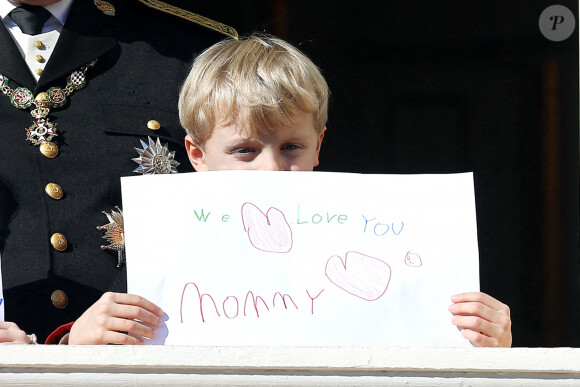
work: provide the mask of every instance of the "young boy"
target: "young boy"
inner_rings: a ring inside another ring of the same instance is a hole
[[[197,171],[228,169],[309,170],[318,165],[318,157],[327,119],[328,88],[324,79],[314,64],[301,53],[283,41],[268,37],[253,36],[240,41],[224,41],[215,45],[205,52],[195,63],[181,90],[179,106],[181,124],[187,130],[186,147],[191,163]]]
[[[317,67],[301,52],[286,42],[270,36],[254,35],[244,39],[223,41],[214,45],[197,57],[180,93],[179,108],[181,124],[187,131],[185,142],[190,161],[197,171],[232,169],[286,170],[311,170],[320,163],[318,158],[326,127],[329,91],[326,83]],[[151,338],[156,336],[155,327],[160,327],[163,313],[159,307],[137,295],[117,293],[107,293],[75,322],[70,333],[69,344],[139,344],[144,341],[135,336]],[[453,316],[452,323],[461,328],[464,337],[479,346],[511,346],[511,323],[508,306],[483,293],[475,292],[454,295],[449,309]]]
[[[214,45],[197,57],[180,93],[179,106],[181,124],[187,131],[185,141],[190,161],[197,171],[230,169],[291,170],[311,170],[319,164],[319,154],[326,127],[328,99],[329,93],[327,85],[318,68],[301,52],[286,42],[270,36],[254,35],[244,39],[223,41]],[[481,292],[454,295],[449,310],[453,315],[452,323],[460,328],[464,336],[477,346],[511,346],[511,323],[508,306]]]

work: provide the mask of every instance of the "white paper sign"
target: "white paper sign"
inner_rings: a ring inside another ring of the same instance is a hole
[[[219,171],[172,175],[136,176],[122,179],[129,292],[143,296],[160,306],[166,313],[164,326],[152,343],[199,345],[381,346],[470,346],[451,322],[450,297],[456,293],[479,290],[477,238],[472,174],[438,175],[371,175],[313,172]]]

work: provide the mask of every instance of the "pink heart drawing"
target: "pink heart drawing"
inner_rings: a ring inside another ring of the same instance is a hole
[[[274,207],[269,208],[265,215],[258,207],[251,203],[244,203],[242,207],[242,220],[244,228],[252,245],[257,249],[268,252],[281,253],[286,253],[290,251],[293,244],[292,231],[282,212]]]
[[[387,290],[391,276],[391,269],[388,264],[379,259],[356,252],[351,251],[346,253],[344,261],[338,256],[333,256],[328,259],[325,270],[326,277],[335,285],[345,291],[355,296],[368,301],[374,301],[380,298]]]

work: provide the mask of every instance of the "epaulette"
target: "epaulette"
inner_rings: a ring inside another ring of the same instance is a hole
[[[176,16],[214,30],[234,39],[238,39],[238,33],[234,28],[224,24],[172,5],[166,3],[162,1],[154,0],[138,0],[143,4],[151,8]]]

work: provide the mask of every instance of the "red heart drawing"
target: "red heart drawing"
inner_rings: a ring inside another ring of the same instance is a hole
[[[338,256],[333,256],[328,259],[325,270],[326,277],[335,285],[345,291],[355,296],[368,301],[374,301],[381,297],[387,290],[391,276],[391,269],[389,265],[382,260],[356,252],[351,251],[346,253],[344,261]]]
[[[242,220],[244,228],[252,245],[257,249],[268,252],[285,253],[291,250],[293,243],[292,232],[290,226],[286,220],[284,214],[279,210],[273,207],[269,208],[265,215],[258,207],[251,203],[244,203],[242,207]]]

